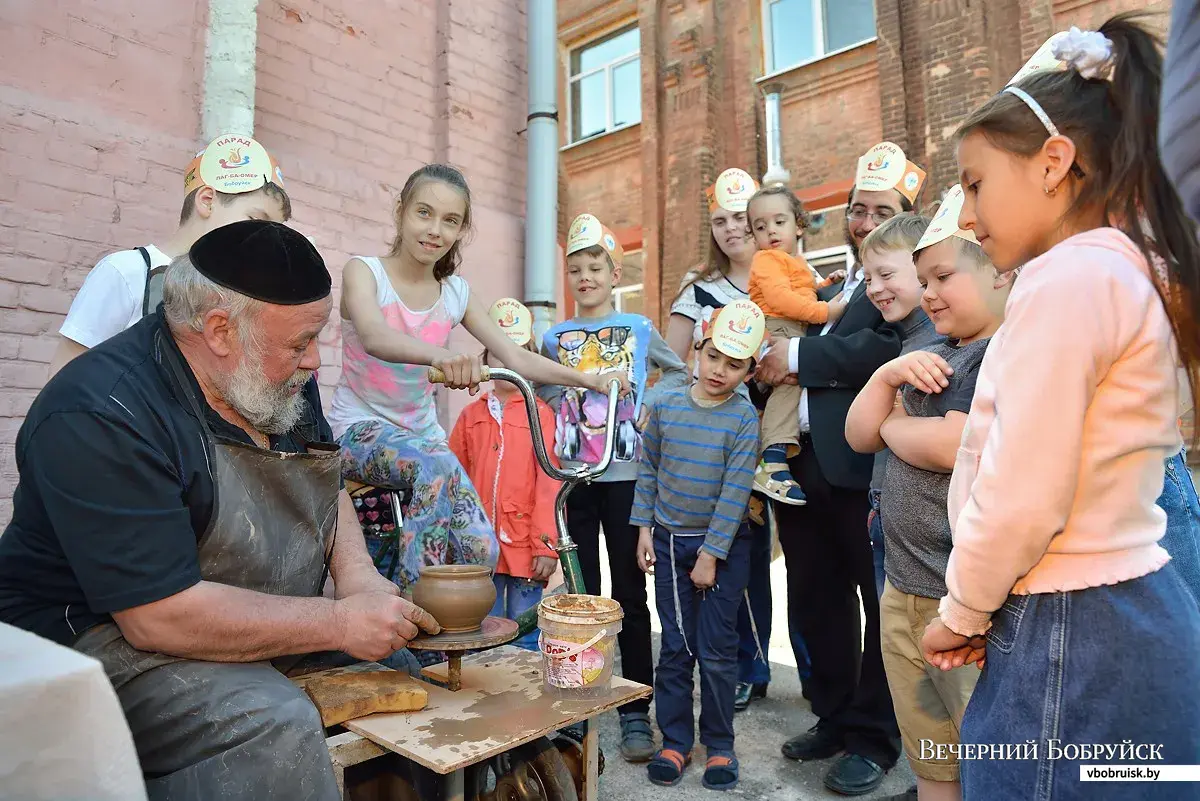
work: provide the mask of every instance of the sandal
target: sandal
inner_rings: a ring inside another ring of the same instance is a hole
[[[730,755],[715,754],[708,757],[705,770],[702,779],[702,785],[707,789],[719,791],[726,791],[735,788],[739,781],[739,764],[737,759]]]
[[[677,751],[670,749],[663,749],[657,752],[649,764],[647,769],[649,781],[657,786],[672,787],[678,785],[682,779],[683,773],[691,761],[690,754],[686,756]]]
[[[793,478],[787,465],[781,464],[760,462],[756,470],[754,480],[754,490],[784,504],[799,506],[806,505],[806,498],[800,486]]]

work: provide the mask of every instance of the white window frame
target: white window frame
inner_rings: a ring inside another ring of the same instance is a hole
[[[624,295],[643,291],[644,284],[640,283],[630,285],[617,287],[612,290],[614,310],[622,314],[625,310],[623,307],[623,299]]]
[[[615,30],[571,48],[568,54],[567,66],[568,80],[566,96],[569,144],[574,144],[640,124],[641,118],[641,96],[639,88],[639,113],[637,121],[623,124],[619,126],[614,125],[613,88],[612,72],[617,68],[640,58],[640,33],[638,50],[632,53],[575,75],[571,74],[575,53],[593,46],[605,39],[614,38],[638,27],[638,22]],[[605,72],[605,130],[577,138],[574,130],[573,101],[573,90],[576,83],[599,72]]]
[[[789,0],[762,0],[761,8],[764,52],[764,70],[768,77],[792,70],[796,68],[860,46],[876,39],[876,34],[834,50],[825,50],[825,18],[824,7],[821,0],[806,0],[813,10],[814,24],[813,28],[814,44],[814,56],[808,59],[782,66],[775,63],[773,47],[773,39],[771,10],[773,5]]]
[[[840,257],[844,263],[839,266],[835,266],[834,269],[845,268],[848,274],[855,264],[850,248],[846,245],[841,245],[833,247],[804,252],[803,256],[813,268],[819,270],[819,266],[836,265],[835,257]]]

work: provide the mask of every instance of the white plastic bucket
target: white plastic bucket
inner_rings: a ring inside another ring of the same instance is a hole
[[[619,603],[611,599],[587,595],[564,594],[544,597],[538,608],[544,684],[547,691],[566,698],[584,698],[605,695],[610,690],[617,635],[622,629],[623,611]]]

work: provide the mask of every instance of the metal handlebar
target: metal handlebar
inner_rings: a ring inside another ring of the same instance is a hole
[[[620,391],[620,383],[614,379],[609,386],[604,450],[600,462],[592,466],[582,465],[569,469],[556,468],[550,460],[542,432],[533,389],[527,380],[511,369],[482,367],[481,380],[503,380],[515,385],[524,399],[536,456],[539,465],[546,474],[562,483],[555,502],[555,515],[558,543],[555,549],[559,555],[567,591],[573,593],[586,593],[576,552],[577,547],[569,533],[566,520],[566,502],[571,491],[580,483],[589,482],[604,473],[611,464],[615,440],[617,403]],[[523,633],[536,628],[536,609],[518,619]],[[430,367],[428,377],[432,384],[445,384],[445,375],[439,368]]]
[[[536,408],[535,394],[531,384],[516,372],[505,368],[491,368],[483,365],[481,375],[483,381],[502,380],[515,385],[525,400],[526,412],[529,419],[535,454],[541,468],[548,475],[560,481],[585,481],[593,479],[604,473],[611,463],[615,440],[615,423],[620,384],[615,379],[610,383],[606,416],[606,431],[604,448],[600,462],[593,466],[583,465],[565,470],[554,466],[549,457]],[[445,384],[445,374],[438,368],[432,366],[429,370],[429,382],[436,384]]]

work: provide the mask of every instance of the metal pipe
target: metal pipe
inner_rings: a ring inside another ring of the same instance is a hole
[[[210,0],[207,30],[201,124],[203,141],[207,143],[221,134],[232,133],[252,136],[254,132],[255,110],[257,44],[257,0]]]
[[[772,84],[765,87],[765,110],[768,166],[762,180],[764,185],[777,183],[788,184],[790,180],[790,173],[783,167],[781,133],[781,105],[780,101],[782,88],[777,84]]]
[[[555,0],[528,0],[528,63],[527,67],[529,106],[527,121],[527,190],[524,288],[525,302],[532,312],[535,342],[539,342],[554,321],[556,309],[558,194],[557,25]]]

